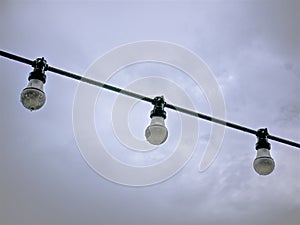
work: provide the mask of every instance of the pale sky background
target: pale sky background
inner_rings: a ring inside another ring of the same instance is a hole
[[[21,91],[27,84],[28,74],[32,69],[28,66],[2,58],[0,62],[1,81],[0,86],[1,100],[0,135],[0,224],[147,224],[152,225],[175,224],[216,224],[252,224],[261,225],[278,224],[295,225],[300,223],[300,150],[295,148],[273,142],[271,152],[276,164],[275,171],[271,175],[263,177],[257,175],[251,166],[255,155],[255,137],[228,128],[219,154],[212,166],[203,173],[198,173],[198,164],[201,160],[210,130],[210,123],[200,121],[199,143],[192,158],[180,172],[167,181],[152,186],[136,188],[119,185],[105,179],[93,171],[82,157],[76,144],[72,123],[72,109],[78,82],[48,72],[45,88],[47,102],[40,111],[30,112],[24,108],[19,101]],[[176,43],[193,51],[206,62],[215,75],[224,95],[228,120],[254,128],[268,127],[269,133],[300,142],[300,106],[299,92],[300,86],[300,0],[262,1],[110,1],[24,1],[1,0],[0,5],[1,49],[32,59],[44,56],[50,65],[81,74],[100,56],[115,47],[130,42],[145,40],[158,40]],[[140,77],[159,76],[175,83],[184,90],[198,110],[209,114],[210,110],[203,94],[184,74],[161,65],[148,63],[129,67],[118,73],[109,82],[124,87]],[[129,150],[119,151],[124,145],[112,141],[110,148],[115,157],[141,165],[154,162],[172,153],[172,149],[162,148],[155,149],[154,155],[135,158]],[[142,139],[145,127],[149,122],[150,105],[138,104],[129,114],[128,124],[134,135]],[[167,124],[169,128],[170,136],[165,146],[173,146],[178,133],[176,127],[177,115],[168,111]],[[105,103],[97,102],[97,109],[101,115],[101,107],[110,112],[103,107],[117,96],[111,93],[103,93],[107,97]],[[100,118],[95,118],[97,129],[111,126],[111,122]],[[144,81],[145,90],[151,91],[153,83]],[[103,133],[109,141],[113,134],[109,132]]]

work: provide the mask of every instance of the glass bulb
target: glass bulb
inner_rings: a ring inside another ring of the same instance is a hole
[[[165,142],[168,136],[168,131],[166,127],[165,126],[164,119],[163,117],[153,116],[151,120],[151,121],[150,125],[146,128],[145,133],[146,138],[148,142],[154,145],[159,145]]]
[[[257,150],[257,156],[254,161],[253,164],[253,166],[256,172],[260,175],[266,175],[271,174],[275,167],[275,163],[270,154],[270,153],[269,149],[263,148]]]
[[[28,84],[28,86],[24,89],[23,90],[21,94],[21,101],[24,107],[32,111],[32,110],[36,110],[39,109],[45,104],[46,98],[45,94],[43,90],[43,84],[44,84],[41,80],[37,79],[31,79]]]

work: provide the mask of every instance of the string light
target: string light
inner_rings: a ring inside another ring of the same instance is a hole
[[[275,164],[275,163],[270,154],[271,145],[270,144],[267,139],[268,135],[267,127],[263,129],[258,129],[256,137],[257,135],[258,140],[256,144],[257,155],[253,163],[253,166],[256,172],[260,175],[266,175],[270,174],[274,170]]]
[[[30,73],[29,78],[28,77],[29,82],[28,86],[24,89],[23,90],[21,94],[21,101],[24,107],[32,111],[40,109],[45,103],[46,99],[46,96],[43,90],[43,86],[46,81],[46,78],[45,71],[47,63],[45,59],[43,58],[38,58],[38,59],[34,61],[34,68],[33,72]]]
[[[168,131],[165,125],[164,121],[166,118],[166,112],[164,111],[165,103],[163,96],[159,97],[155,97],[153,102],[154,108],[151,112],[150,116],[151,120],[151,121],[150,125],[146,128],[145,133],[146,138],[148,142],[154,145],[159,145],[165,142],[168,136]]]
[[[7,58],[26,64],[30,65],[35,68],[30,74],[28,79],[29,81],[28,86],[21,92],[21,101],[24,107],[32,111],[40,109],[45,104],[46,96],[43,90],[43,86],[46,81],[45,71],[49,71],[58,74],[93,85],[115,92],[125,95],[153,104],[154,107],[150,114],[151,122],[145,131],[145,136],[148,142],[154,145],[159,145],[164,143],[168,136],[168,131],[165,125],[166,113],[165,108],[173,110],[192,116],[228,127],[251,134],[256,136],[258,140],[256,144],[257,155],[253,163],[254,170],[260,175],[268,175],[274,170],[275,164],[273,159],[270,154],[271,145],[267,140],[272,140],[298,148],[300,148],[300,144],[280,137],[274,136],[269,134],[267,128],[263,128],[256,131],[250,128],[243,126],[207,115],[177,106],[166,103],[163,96],[154,97],[153,99],[139,94],[97,81],[69,72],[53,67],[49,66],[44,58],[39,58],[33,61],[4,51],[0,51],[0,55]]]

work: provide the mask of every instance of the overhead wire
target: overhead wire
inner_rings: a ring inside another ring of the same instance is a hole
[[[108,84],[88,78],[74,73],[70,72],[54,67],[47,65],[46,70],[70,78],[92,85],[111,91],[115,92],[147,102],[153,104],[155,98],[152,98],[124,89]],[[195,117],[218,124],[247,133],[254,135],[257,135],[257,131],[253,129],[234,123],[227,121],[221,119],[188,109],[178,106],[167,103],[166,102],[165,107],[166,108],[173,110]],[[34,66],[35,60],[31,60],[17,55],[0,50],[0,55],[7,58],[26,64]],[[300,148],[300,144],[296,142],[283,138],[269,134],[268,139],[288,145],[295,147]]]

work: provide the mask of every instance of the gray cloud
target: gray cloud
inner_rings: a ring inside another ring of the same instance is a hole
[[[204,173],[198,173],[197,167],[206,145],[205,138],[209,134],[210,124],[200,121],[200,142],[192,159],[182,171],[167,181],[157,185],[141,188],[126,187],[112,183],[97,175],[82,158],[77,148],[72,128],[72,108],[77,82],[48,73],[46,86],[47,100],[45,107],[37,112],[26,111],[19,102],[19,94],[27,84],[27,75],[32,68],[1,58],[0,65],[1,76],[0,91],[1,95],[0,140],[0,224],[262,224],[280,224],[295,225],[299,220],[300,202],[298,198],[300,191],[299,150],[272,142],[272,154],[276,162],[276,168],[273,174],[267,177],[258,177],[252,168],[252,162],[255,156],[255,138],[228,129],[220,152],[214,164]],[[299,141],[299,77],[300,27],[298,26],[300,1],[189,1],[185,3],[173,1],[128,1],[124,2],[116,1],[0,1],[1,49],[31,58],[45,56],[49,64],[82,74],[95,59],[114,47],[132,41],[154,39],[174,42],[187,47],[202,57],[214,72],[224,94],[228,119],[255,128],[267,126],[271,133]],[[111,81],[121,86],[136,77],[146,69],[150,71],[142,74],[162,75],[171,80],[174,70],[153,65],[128,68]],[[184,88],[199,110],[210,113],[204,96],[197,97],[202,92],[179,71],[175,79]],[[168,120],[172,132],[172,121]],[[118,144],[111,147],[118,150]]]

